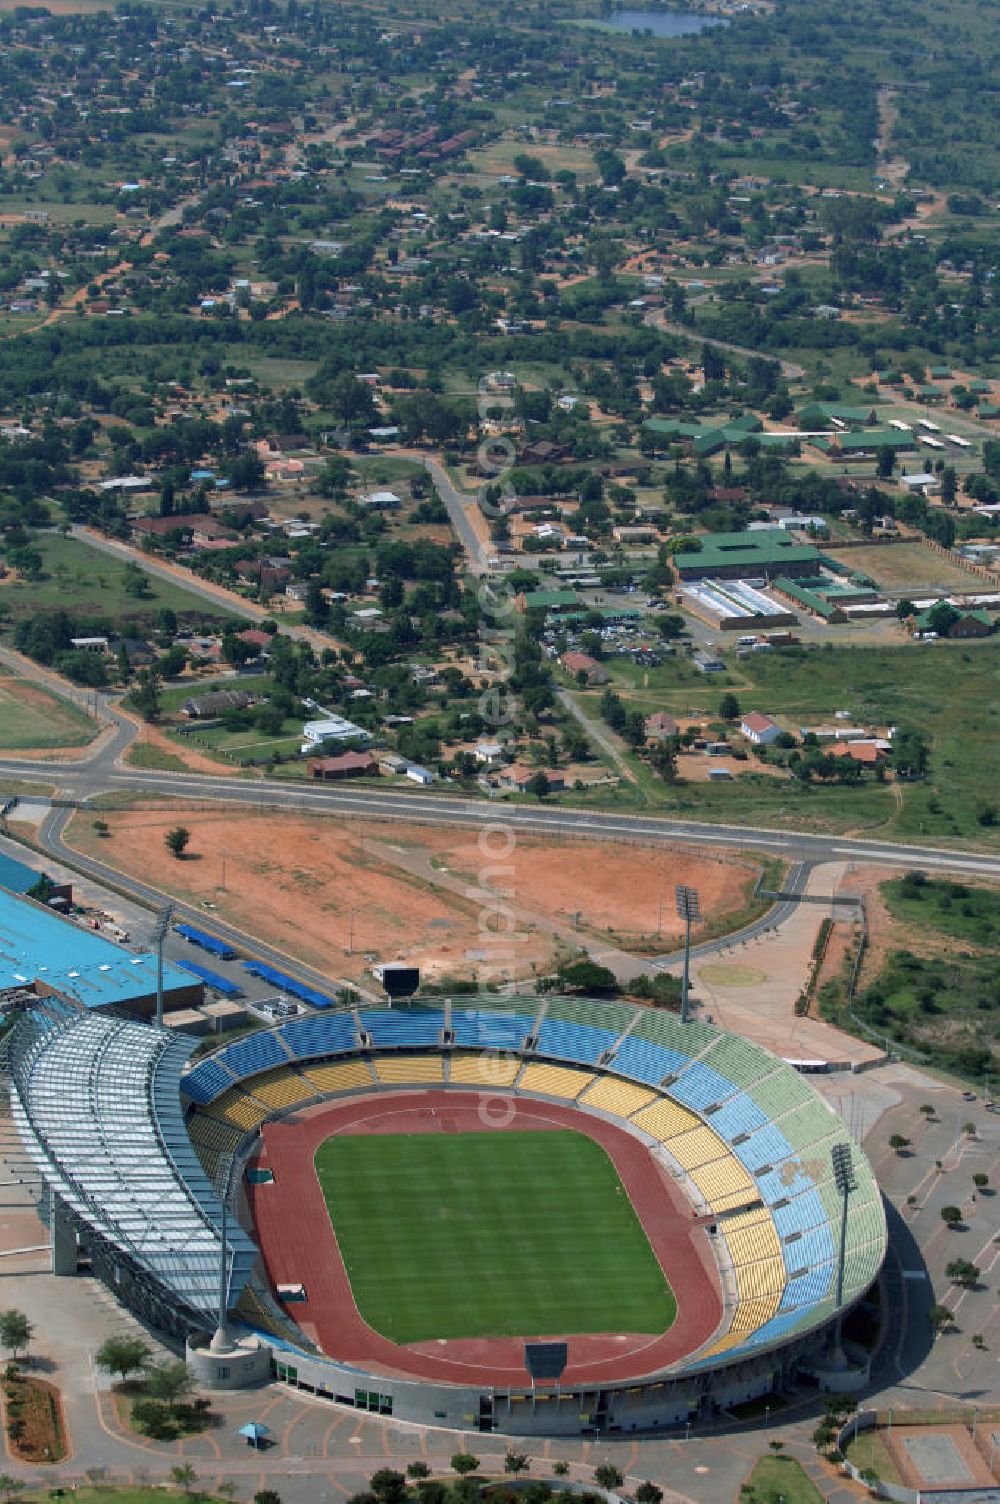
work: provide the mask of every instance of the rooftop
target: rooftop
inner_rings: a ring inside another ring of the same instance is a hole
[[[74,998],[87,1008],[98,1008],[148,997],[156,991],[156,957],[150,953],[134,955],[110,941],[14,893],[0,891],[0,991],[37,981]],[[192,976],[165,961],[164,966],[164,991],[192,987]]]

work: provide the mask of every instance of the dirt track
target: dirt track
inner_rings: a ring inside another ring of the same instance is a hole
[[[378,1371],[454,1383],[513,1386],[526,1384],[522,1341],[539,1337],[569,1338],[569,1359],[564,1384],[599,1383],[645,1377],[686,1356],[713,1335],[723,1315],[719,1280],[708,1234],[695,1224],[691,1206],[638,1139],[598,1117],[577,1109],[523,1098],[512,1099],[516,1113],[508,1124],[492,1122],[479,1112],[483,1095],[473,1092],[423,1091],[356,1098],[338,1105],[326,1104],[266,1126],[259,1162],[274,1171],[274,1184],[248,1188],[261,1246],[271,1284],[303,1282],[308,1299],[288,1309],[328,1355]],[[340,1133],[496,1131],[501,1125],[512,1130],[568,1129],[587,1134],[603,1146],[611,1158],[678,1301],[677,1319],[665,1334],[576,1335],[564,1333],[525,1333],[523,1339],[482,1339],[397,1346],[368,1327],[360,1317],[313,1166],[314,1150],[327,1138]]]

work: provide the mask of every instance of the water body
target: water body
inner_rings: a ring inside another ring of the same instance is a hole
[[[658,38],[674,38],[697,34],[710,29],[729,24],[725,19],[691,12],[671,12],[632,10],[623,10],[603,19],[599,24],[602,29],[624,32],[648,32]]]

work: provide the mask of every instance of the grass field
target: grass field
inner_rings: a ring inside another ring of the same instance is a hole
[[[15,678],[1,677],[0,682],[0,748],[7,750],[47,749],[82,746],[94,739],[99,726],[71,703],[52,694],[46,689]]]
[[[399,1344],[446,1338],[664,1332],[673,1321],[677,1305],[612,1163],[600,1144],[574,1131],[350,1136],[329,1139],[316,1151],[316,1169],[360,1313],[370,1327]]]
[[[795,1458],[766,1456],[759,1459],[751,1473],[748,1482],[753,1498],[762,1501],[783,1500],[785,1504],[823,1504],[823,1497]]]

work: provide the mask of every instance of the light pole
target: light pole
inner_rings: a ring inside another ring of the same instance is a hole
[[[164,941],[174,910],[173,903],[168,903],[165,908],[161,910],[157,918],[153,933],[153,938],[156,946],[157,964],[156,1009],[156,1025],[162,1027],[163,1021],[163,949]]]
[[[834,1145],[831,1151],[831,1158],[835,1184],[843,1199],[837,1281],[837,1306],[842,1304],[846,1243],[848,1201],[850,1193],[857,1188],[853,1165],[851,1148],[848,1143],[842,1142]]]
[[[691,923],[701,920],[699,895],[696,889],[686,885],[677,885],[675,889],[676,911],[685,924],[685,938],[681,1001],[681,1022],[685,1024],[688,1020],[690,947]]]

